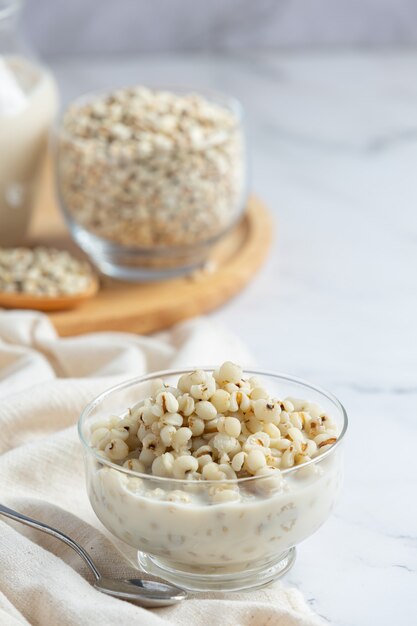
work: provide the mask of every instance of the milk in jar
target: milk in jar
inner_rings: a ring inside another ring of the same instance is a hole
[[[48,133],[57,108],[57,90],[52,74],[37,61],[28,55],[27,46],[22,47],[22,40],[18,32],[18,21],[21,4],[20,0],[1,0],[0,5],[0,246],[13,246],[23,243],[29,223],[47,146]]]

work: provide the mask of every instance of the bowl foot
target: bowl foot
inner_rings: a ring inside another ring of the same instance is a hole
[[[272,561],[253,568],[246,568],[242,571],[235,571],[228,573],[204,573],[179,569],[167,561],[153,557],[143,552],[138,552],[138,560],[140,568],[145,572],[162,578],[179,586],[189,591],[205,592],[210,591],[238,591],[261,588],[282,576],[291,568],[295,560],[296,552],[294,546]]]

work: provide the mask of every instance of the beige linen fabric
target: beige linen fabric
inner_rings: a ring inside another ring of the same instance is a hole
[[[65,339],[59,339],[45,316],[31,312],[0,312],[0,502],[59,528],[78,540],[90,553],[104,575],[134,575],[135,551],[111,538],[92,512],[86,493],[81,450],[75,426],[80,410],[99,392],[121,380],[154,370],[177,366],[190,366],[230,359],[249,364],[249,357],[241,343],[216,325],[204,319],[181,325],[169,332],[150,338],[120,333],[100,333]],[[178,606],[148,611],[132,604],[103,595],[91,586],[92,577],[81,559],[68,547],[51,537],[0,516],[0,625],[81,626],[121,626],[137,624],[142,626],[193,625],[252,626],[265,625],[312,626],[322,623],[309,609],[299,592],[277,583],[261,591],[239,594],[210,594],[191,598]]]

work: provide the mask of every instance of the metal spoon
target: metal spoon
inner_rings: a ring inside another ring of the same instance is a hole
[[[87,552],[71,538],[62,532],[42,522],[33,519],[0,504],[0,514],[46,533],[62,541],[75,550],[80,557],[84,560],[94,574],[95,580],[94,587],[103,593],[126,600],[134,601],[144,607],[158,607],[171,605],[184,600],[187,596],[186,591],[168,583],[138,578],[130,579],[114,579],[101,576],[94,563]]]

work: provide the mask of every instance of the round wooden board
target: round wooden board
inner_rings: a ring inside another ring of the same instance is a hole
[[[48,313],[60,336],[69,336],[90,332],[107,330],[149,333],[168,327],[175,323],[213,310],[239,292],[249,281],[262,264],[267,254],[272,236],[272,220],[265,206],[256,197],[250,197],[244,217],[234,230],[214,249],[210,258],[215,270],[211,272],[198,272],[192,275],[160,282],[135,284],[116,281],[105,277],[101,279],[101,289],[96,296],[72,310]],[[45,172],[45,180],[40,194],[29,243],[52,245],[74,251],[75,247],[61,219],[53,198],[50,169]]]

